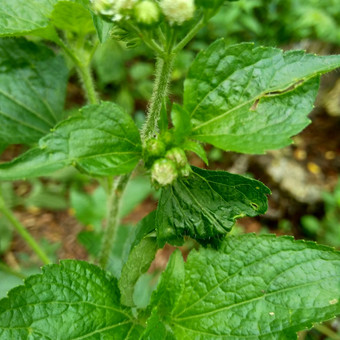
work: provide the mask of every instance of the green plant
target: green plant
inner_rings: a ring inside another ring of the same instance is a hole
[[[0,144],[26,143],[32,147],[14,160],[0,165],[0,179],[4,181],[44,176],[69,165],[99,180],[107,190],[106,227],[98,239],[102,246],[93,253],[100,267],[83,261],[67,260],[53,265],[43,250],[11,212],[3,198],[0,202],[0,210],[46,265],[40,274],[27,278],[24,285],[10,291],[7,298],[0,301],[0,339],[296,339],[296,332],[340,314],[340,253],[329,247],[285,237],[245,235],[227,237],[237,218],[265,214],[270,190],[260,181],[226,172],[206,170],[190,166],[185,152],[194,152],[208,164],[203,142],[226,151],[255,154],[291,144],[291,138],[309,124],[308,114],[312,109],[318,89],[320,75],[340,66],[340,56],[318,56],[299,51],[284,51],[270,47],[257,47],[249,43],[228,46],[224,40],[218,40],[198,54],[190,67],[184,84],[183,103],[171,104],[168,98],[171,74],[176,56],[221,8],[224,0],[178,0],[146,1],[153,6],[151,17],[141,12],[143,1],[123,0],[95,0],[92,5],[86,0],[61,1],[55,0],[3,0],[0,15],[0,36],[29,36],[50,41],[65,54],[56,54],[42,43],[20,38],[0,39],[0,102]],[[117,103],[99,101],[89,66],[99,42],[115,37],[134,47],[141,39],[157,57],[155,82],[144,125],[140,132],[132,119]],[[119,235],[122,199],[133,172],[137,172],[145,168],[153,184],[161,193],[157,209],[141,221],[120,251],[122,269],[110,267],[110,259]],[[167,243],[180,247],[189,237],[203,246],[191,251],[185,263],[179,250],[174,251],[146,308],[136,301],[135,289],[154,258],[156,251]],[[68,70],[64,58],[77,71],[89,104],[65,120],[63,109]],[[78,208],[78,218],[101,227],[96,214],[84,214],[79,196],[72,201]]]
[[[324,192],[322,196],[323,197],[325,213],[323,217],[320,219],[312,215],[306,215],[302,217],[301,221],[302,225],[309,235],[313,236],[319,242],[339,248],[340,246],[340,228],[339,230],[340,222],[340,180],[332,192]]]

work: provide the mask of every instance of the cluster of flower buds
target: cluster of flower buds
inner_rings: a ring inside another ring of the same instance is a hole
[[[184,151],[178,147],[173,147],[168,150],[164,142],[157,139],[150,139],[147,143],[145,147],[144,152],[145,163],[147,167],[151,168],[151,177],[154,184],[160,186],[165,186],[171,184],[179,177],[187,177],[191,174],[191,169]]]
[[[194,17],[195,7],[194,0],[162,0],[158,1],[154,0],[91,0],[93,8],[95,12],[109,20],[114,21],[128,20],[132,18],[136,20],[139,24],[150,25],[158,23],[162,14],[171,25],[175,24],[180,25],[184,22],[189,20]]]

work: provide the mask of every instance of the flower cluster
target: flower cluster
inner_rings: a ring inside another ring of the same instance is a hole
[[[152,182],[157,186],[165,186],[171,184],[179,177],[187,177],[191,174],[191,169],[184,151],[178,147],[170,147],[167,151],[167,147],[163,141],[156,139],[150,139],[147,143],[144,149],[144,158],[146,166],[151,169],[151,174]]]
[[[171,25],[180,25],[186,21],[190,20],[194,16],[195,8],[194,0],[158,0],[160,1],[152,0],[91,0],[94,11],[98,14],[101,15],[110,20],[115,21],[127,20],[133,18],[138,22],[142,24],[149,25],[159,22],[161,15],[162,14],[169,23]]]

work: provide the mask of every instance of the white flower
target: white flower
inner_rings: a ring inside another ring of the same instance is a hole
[[[189,20],[193,17],[195,9],[194,0],[161,0],[160,5],[161,8],[163,13],[170,23],[171,24],[175,23],[177,24],[181,24],[185,21]]]
[[[94,11],[99,14],[106,15],[110,16],[115,14],[115,0],[91,0],[91,3],[92,1]]]
[[[151,169],[151,175],[153,182],[157,183],[161,186],[165,186],[170,184],[173,183],[178,176],[178,174],[175,163],[168,159],[162,158],[155,161]]]
[[[116,13],[118,13],[122,10],[127,10],[132,9],[137,0],[115,0],[115,5]]]

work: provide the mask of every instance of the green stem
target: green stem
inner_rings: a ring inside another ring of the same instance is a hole
[[[333,331],[331,329],[324,325],[320,324],[315,324],[314,327],[317,330],[328,337],[334,340],[340,340],[340,336]]]
[[[87,99],[90,104],[98,104],[99,101],[97,93],[95,89],[94,83],[90,66],[82,64],[78,64],[77,67],[78,74],[81,80],[83,88],[85,92]]]
[[[76,52],[72,49],[60,38],[58,38],[57,43],[70,58],[73,62],[76,68],[82,84],[85,94],[87,99],[90,104],[98,104],[99,101],[97,93],[96,93],[93,79],[91,71],[90,62],[92,57],[94,53],[94,50],[91,52],[90,57],[86,62],[82,62]]]
[[[0,263],[0,270],[9,274],[13,276],[15,276],[21,279],[25,279],[26,277],[25,275],[15,270],[14,270],[8,266],[3,263]]]
[[[173,63],[175,58],[175,54],[170,54],[163,58],[159,57],[158,56],[156,64],[156,77],[154,85],[153,92],[149,105],[146,122],[145,123],[142,130],[142,139],[144,143],[153,136],[157,130],[158,122],[162,106],[163,100],[168,94],[168,89],[171,78]]]
[[[188,33],[174,48],[173,51],[174,54],[176,54],[182,50],[194,37],[199,31],[201,29],[204,27],[205,23],[204,17],[202,17],[197,23]]]
[[[48,257],[44,251],[30,234],[26,229],[14,215],[12,211],[8,209],[2,197],[0,197],[0,211],[11,223],[15,229],[31,248],[44,264],[49,264],[50,262],[49,258]]]
[[[100,255],[99,256],[99,263],[103,269],[106,269],[109,259],[112,248],[115,241],[117,229],[120,221],[119,215],[121,203],[121,199],[125,189],[131,175],[125,175],[123,176],[117,177],[115,182],[113,183],[110,195],[108,201],[107,217],[106,222],[106,227],[103,238]]]

